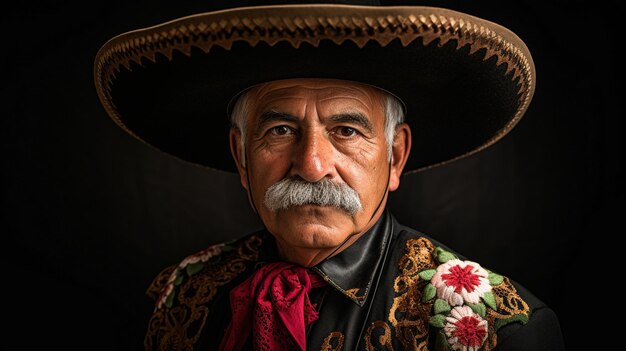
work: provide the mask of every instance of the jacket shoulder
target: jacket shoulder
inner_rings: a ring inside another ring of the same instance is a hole
[[[423,315],[425,325],[430,327],[431,340],[435,345],[435,350],[455,350],[459,349],[486,350],[493,350],[499,343],[500,330],[510,325],[522,326],[529,322],[533,309],[526,300],[519,294],[515,284],[508,278],[482,266],[476,262],[465,259],[448,248],[418,232],[402,227],[397,238],[404,248],[399,263],[399,278],[405,284],[413,285],[411,296],[397,297],[397,299],[411,299],[412,303],[420,306],[417,310],[429,312]],[[395,315],[402,311],[396,310]]]
[[[171,308],[177,291],[184,285],[189,285],[192,281],[209,277],[212,280],[217,280],[220,285],[225,284],[231,280],[239,273],[245,269],[245,263],[256,260],[262,239],[260,234],[255,233],[232,241],[212,245],[184,258],[180,263],[169,266],[162,270],[153,280],[146,291],[147,295],[156,301],[156,309],[166,306]],[[222,276],[214,274],[217,272],[225,272]]]
[[[560,351],[564,350],[564,342],[559,320],[555,312],[524,287],[515,281],[510,280],[516,289],[518,294],[530,307],[532,312],[527,323],[523,325],[516,323],[512,323],[501,327],[498,331],[498,351],[526,350],[541,351]]]
[[[234,241],[213,245],[182,260],[179,264],[171,266],[163,270],[154,280],[146,292],[156,300],[156,305],[149,322],[144,339],[145,349],[193,349],[209,320],[209,316],[222,306],[214,305],[224,293],[227,285],[244,276],[246,271],[256,262],[262,240],[262,236],[258,234],[253,234]]]

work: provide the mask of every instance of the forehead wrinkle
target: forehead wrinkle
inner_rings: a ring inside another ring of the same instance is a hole
[[[348,86],[327,86],[324,90],[320,95],[321,99],[344,96],[345,97],[353,97],[359,99],[368,100],[368,102],[373,103],[374,101],[382,96],[380,91],[374,87],[358,83],[355,83]]]
[[[374,94],[366,88],[358,86],[346,87],[334,86],[315,89],[319,91],[318,95],[321,101],[334,98],[338,98],[342,97],[344,98],[365,99],[370,100]]]
[[[343,112],[354,112],[356,110],[372,118],[379,107],[384,108],[381,93],[373,87],[353,82],[348,86],[327,81],[322,83],[323,86],[319,86],[315,81],[300,80],[295,82],[271,82],[259,85],[252,88],[251,93],[255,112],[255,119],[258,118],[259,114],[267,111],[288,112],[297,112],[295,111],[286,111],[281,101],[286,101],[291,99],[307,101],[311,99],[315,100],[319,103],[326,103],[331,100],[346,99],[356,102],[351,106],[344,106],[340,109]]]
[[[307,99],[296,94],[288,94],[290,91],[286,91],[281,94],[273,94],[276,92],[270,91],[267,97],[257,92],[251,97],[251,100],[253,105],[252,112],[253,110],[252,117],[253,121],[258,120],[263,113],[272,112],[288,115],[290,114],[289,108],[285,108],[285,103],[281,103],[281,101],[298,100],[305,100]],[[278,96],[271,96],[276,95]]]
[[[278,88],[272,87],[272,84],[265,84],[255,88],[254,94],[257,100],[265,99],[280,98],[293,98],[302,96],[301,92],[302,88],[297,85],[292,85],[280,87]]]
[[[321,87],[317,84],[305,80],[301,80],[287,85],[282,84],[288,84],[279,81],[266,83],[253,88],[255,91],[257,98],[265,97],[265,95],[270,95],[288,92],[292,92],[296,95],[300,94],[305,95],[316,95],[320,100],[340,96],[357,96],[369,100],[373,97],[379,95],[375,88],[355,82],[348,82],[349,86],[338,84],[334,84],[331,82],[325,82]]]

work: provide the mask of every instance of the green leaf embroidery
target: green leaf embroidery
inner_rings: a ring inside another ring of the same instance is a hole
[[[449,344],[446,336],[443,330],[440,330],[437,334],[435,346],[435,350],[449,351],[453,349],[451,347]]]
[[[422,302],[426,302],[430,300],[435,297],[436,293],[436,289],[433,284],[428,283],[424,289],[422,297]]]
[[[190,264],[186,267],[186,271],[188,276],[191,276],[197,273],[204,267],[204,263],[200,262],[195,262],[197,263]]]
[[[482,303],[473,304],[471,303],[467,303],[468,306],[477,314],[484,318],[485,318],[486,314],[486,306]]]
[[[435,303],[434,304],[434,310],[435,314],[445,313],[450,311],[452,309],[451,308],[448,302],[442,299],[436,299]]]
[[[183,275],[179,273],[181,272],[177,270],[176,274],[176,278],[173,283],[176,286],[180,285],[182,283],[183,279]]]
[[[503,281],[504,277],[501,275],[491,272],[490,272],[488,276],[489,281],[490,285],[495,286],[500,285]]]
[[[438,256],[437,258],[441,263],[445,263],[448,261],[457,258],[451,253],[446,251],[442,251]]]
[[[171,308],[173,304],[173,300],[175,295],[175,290],[172,290],[171,292],[166,299],[165,304],[165,305],[167,308]]]
[[[433,326],[438,328],[442,328],[445,326],[446,322],[445,316],[440,314],[436,314],[429,318],[429,324]]]
[[[494,324],[495,329],[498,330],[503,326],[513,322],[519,322],[523,324],[527,323],[529,319],[528,315],[524,314],[517,314],[505,319],[496,319],[495,323]]]
[[[486,305],[492,309],[497,311],[496,299],[493,293],[489,291],[490,292],[486,292],[483,296],[483,299]]]
[[[422,271],[419,273],[418,274],[421,279],[428,281],[430,281],[432,277],[436,272],[436,269],[429,269]]]

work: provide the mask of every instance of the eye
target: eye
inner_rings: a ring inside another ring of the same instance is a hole
[[[288,135],[288,134],[292,133],[292,131],[290,127],[284,125],[281,125],[277,126],[270,128],[269,133],[273,135],[280,136]]]
[[[343,127],[338,127],[336,130],[336,134],[340,136],[340,137],[344,137],[346,138],[356,136],[358,133],[356,129],[350,127],[342,126]]]

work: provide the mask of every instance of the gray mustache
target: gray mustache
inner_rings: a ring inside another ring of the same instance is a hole
[[[309,182],[301,179],[293,178],[285,178],[274,184],[266,191],[264,202],[265,206],[272,211],[283,210],[293,206],[301,206],[306,204],[310,204],[322,206],[332,206],[343,210],[353,216],[362,209],[362,206],[357,192],[345,183],[336,183],[326,179],[316,182]]]

